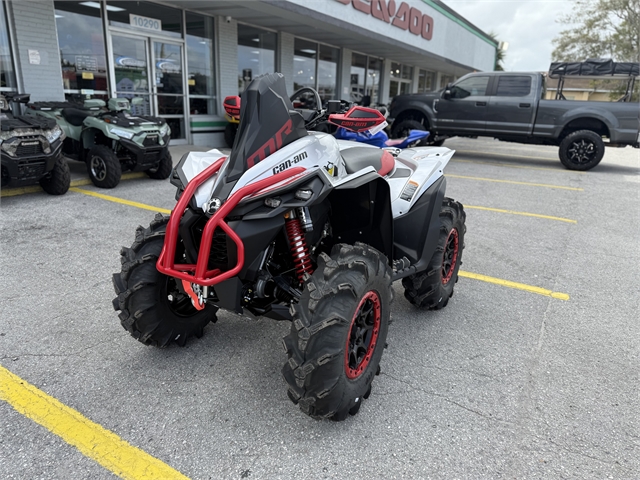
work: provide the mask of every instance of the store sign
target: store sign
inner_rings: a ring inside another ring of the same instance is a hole
[[[130,25],[141,29],[157,31],[162,31],[162,27],[161,20],[130,14]]]
[[[426,40],[432,40],[434,22],[433,18],[414,7],[410,7],[407,3],[394,0],[335,0],[345,5],[352,4],[353,8],[364,13],[372,16],[386,23],[390,23],[394,26],[404,31],[408,30],[415,35],[419,35]]]

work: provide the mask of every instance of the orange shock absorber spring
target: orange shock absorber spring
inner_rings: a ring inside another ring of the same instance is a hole
[[[290,245],[290,248],[297,276],[300,283],[303,283],[305,274],[312,274],[313,270],[307,247],[303,229],[299,218],[291,218],[285,221],[285,226]]]

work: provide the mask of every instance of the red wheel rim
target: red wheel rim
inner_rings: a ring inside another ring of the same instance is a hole
[[[457,260],[459,248],[459,238],[457,228],[452,228],[448,236],[443,254],[442,271],[442,282],[445,286],[451,279],[454,272]]]
[[[345,357],[345,370],[346,374],[349,379],[356,379],[364,372],[370,362],[373,355],[380,331],[381,319],[381,304],[379,296],[375,291],[368,291],[360,301],[357,307],[349,329],[349,335],[347,339]]]

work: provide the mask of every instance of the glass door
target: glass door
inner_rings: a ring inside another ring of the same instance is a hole
[[[183,62],[183,45],[174,43],[169,43],[163,40],[152,39],[152,47],[151,51],[154,76],[151,91],[155,108],[158,115],[166,120],[171,128],[171,140],[186,140],[185,119],[185,96]]]
[[[112,55],[115,77],[115,91],[117,97],[127,98],[140,97],[144,98],[144,103],[132,107],[132,113],[139,115],[153,115],[155,111],[152,104],[151,94],[150,69],[148,53],[148,42],[147,38],[112,34]]]

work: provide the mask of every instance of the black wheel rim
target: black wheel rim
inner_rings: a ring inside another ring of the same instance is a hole
[[[442,281],[443,285],[448,284],[452,277],[454,272],[458,256],[459,248],[459,238],[457,229],[453,228],[449,233],[445,246],[443,255],[442,272]]]
[[[373,291],[369,291],[360,301],[356,310],[350,326],[346,347],[345,362],[345,370],[346,374],[349,379],[356,379],[363,373],[369,364],[374,353],[380,330],[381,320],[381,304],[380,299],[377,293]]]
[[[163,290],[162,295],[166,301],[169,310],[178,317],[190,317],[197,313],[198,311],[193,305],[190,297],[184,292],[178,288],[178,284],[174,277],[165,277],[164,289]]]
[[[567,151],[568,160],[575,164],[586,164],[592,161],[595,157],[597,153],[597,147],[595,142],[585,139],[580,139],[571,143]]]
[[[90,166],[92,174],[96,180],[101,181],[105,179],[107,175],[107,169],[106,165],[104,161],[101,157],[97,156],[92,156]]]

